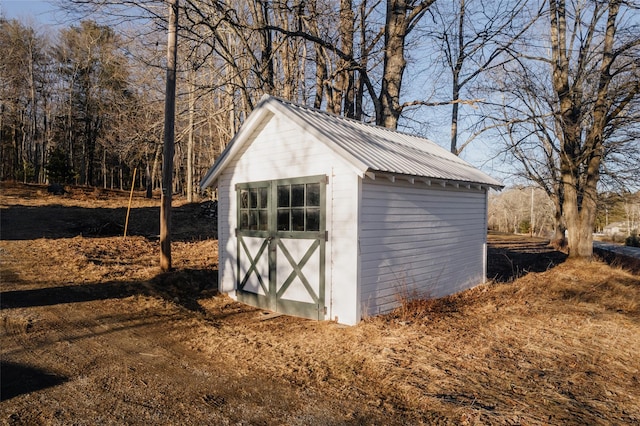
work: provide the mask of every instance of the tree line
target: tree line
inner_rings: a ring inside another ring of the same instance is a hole
[[[547,238],[553,237],[554,231],[554,202],[543,189],[533,186],[517,186],[508,188],[500,192],[493,191],[489,194],[488,213],[488,227],[492,230],[505,233],[516,233],[527,234]],[[594,231],[601,234],[605,234],[609,237],[616,237],[606,230],[612,224],[625,224],[621,227],[622,231],[617,237],[620,242],[640,230],[640,191],[634,192],[604,192],[599,194],[598,207]]]
[[[435,127],[448,129],[450,150],[457,155],[475,140],[483,139],[497,159],[509,164],[510,172],[538,185],[553,200],[555,236],[563,239],[567,228],[571,255],[589,256],[600,187],[607,184],[612,190],[637,183],[640,70],[638,1],[602,0],[579,2],[560,0],[458,0],[451,2],[435,0],[237,0],[229,3],[212,0],[179,0],[178,84],[174,191],[195,192],[198,180],[229,141],[264,93],[365,122],[429,135]],[[157,186],[160,181],[163,85],[167,3],[161,0],[71,0],[62,3],[68,12],[84,15],[85,20],[60,30],[54,41],[15,21],[2,20],[0,52],[11,61],[2,62],[2,104],[1,108],[2,178],[43,182],[49,158],[66,158],[71,179],[82,185],[122,186],[134,166],[143,169],[141,184]],[[423,117],[438,117],[435,125]]]
[[[160,186],[163,80],[159,65],[144,67],[144,61],[155,62],[161,53],[145,48],[135,40],[128,40],[110,27],[87,20],[49,34],[41,34],[33,28],[15,20],[0,19],[0,53],[3,59],[0,71],[2,82],[0,89],[0,177],[5,180],[43,183],[47,181],[116,188],[129,187],[134,167],[140,170],[137,186],[156,188]],[[216,117],[214,113],[208,120],[204,118],[191,137],[200,139],[194,143],[203,143],[206,132],[214,133],[214,140],[218,139]],[[209,166],[220,146],[216,145],[213,151],[200,150],[201,169]],[[184,177],[176,180],[175,191],[180,191],[185,182]],[[181,165],[182,155],[175,159]]]

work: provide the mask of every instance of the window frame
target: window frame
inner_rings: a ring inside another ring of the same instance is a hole
[[[326,226],[326,186],[329,178],[325,175],[312,175],[314,176],[268,180],[235,184],[237,205],[237,223],[236,232],[241,231],[243,235],[261,237],[275,236],[285,238],[306,238],[314,234],[325,234]],[[241,208],[242,204],[241,195],[243,190],[259,189],[267,188],[268,193],[266,206],[267,216],[267,230],[241,228],[241,219],[243,211],[265,210],[261,209]],[[289,208],[289,224],[292,225],[291,218],[291,208],[303,208],[305,228],[307,223],[307,210],[312,209],[319,209],[317,230],[278,230],[278,211]],[[278,207],[278,187],[286,185],[305,185],[303,207],[291,207],[291,189],[290,192],[289,207]],[[319,206],[307,206],[307,189],[309,184],[319,184]]]

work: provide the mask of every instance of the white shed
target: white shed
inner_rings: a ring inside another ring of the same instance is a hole
[[[364,317],[390,311],[398,305],[400,295],[413,293],[438,298],[475,286],[486,279],[487,189],[502,187],[501,183],[429,140],[347,119],[265,95],[203,180],[200,187],[216,186],[218,190],[219,291],[247,304],[282,313],[316,319],[330,319],[346,324],[356,324]]]

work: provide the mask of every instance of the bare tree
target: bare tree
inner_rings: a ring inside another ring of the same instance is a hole
[[[407,38],[435,0],[387,0],[384,31],[383,71],[380,92],[376,104],[376,123],[388,128],[396,129],[403,107],[400,102],[401,88],[407,62],[405,50]]]
[[[504,128],[503,135],[509,149],[532,180],[551,182],[555,189],[556,205],[564,220],[568,233],[568,244],[571,257],[592,257],[592,234],[595,224],[598,187],[603,172],[615,176],[617,157],[624,152],[626,157],[637,158],[637,143],[627,133],[637,127],[640,117],[638,102],[640,91],[640,33],[637,22],[632,18],[639,8],[637,4],[618,0],[567,3],[563,0],[549,0],[545,27],[536,27],[537,34],[549,34],[547,41],[533,35],[529,39],[539,42],[521,46],[525,52],[518,56],[518,67],[505,67],[505,72],[500,74],[503,117],[495,122]]]
[[[477,104],[481,99],[473,99],[467,89],[466,100],[463,95],[465,90],[483,75],[499,68],[512,59],[508,53],[519,39],[536,21],[539,11],[529,11],[530,2],[519,0],[504,2],[497,2],[481,0],[458,0],[458,2],[435,3],[430,10],[433,21],[433,28],[428,31],[434,37],[439,49],[444,67],[448,72],[450,80],[451,133],[450,146],[451,152],[458,155],[472,139],[471,137],[461,145],[458,140],[459,132],[460,108],[466,104]]]
[[[122,144],[129,142],[119,114],[125,110],[130,111],[135,99],[129,85],[129,65],[120,44],[119,38],[111,28],[92,21],[81,21],[80,25],[61,30],[61,42],[55,46],[55,55],[60,83],[64,86],[65,120],[56,120],[59,131],[55,138],[59,144],[67,143],[69,156],[79,174],[79,182],[88,185],[96,183],[100,174],[105,172],[105,163],[107,154],[116,156],[121,160],[130,148],[123,149]],[[103,168],[97,168],[101,157]]]

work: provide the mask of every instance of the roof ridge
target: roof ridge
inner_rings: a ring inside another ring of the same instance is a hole
[[[344,121],[350,122],[374,129],[378,129],[386,132],[395,133],[411,137],[422,139],[437,145],[434,141],[424,136],[414,134],[404,131],[396,129],[391,129],[386,127],[371,123],[364,122],[353,118],[338,115],[334,113],[316,108],[311,106],[299,104],[293,101],[282,98],[278,96],[265,94],[262,98],[263,100],[273,99],[282,103],[298,108],[321,114]]]
[[[261,100],[273,99],[283,104],[306,111],[318,113],[337,120],[361,126],[369,130],[380,130],[391,135],[395,134],[411,138],[415,138],[429,143],[438,148],[444,150],[446,154],[452,154],[454,158],[429,151],[428,149],[421,149],[410,144],[398,142],[395,138],[391,137],[386,138],[388,142],[405,147],[418,152],[425,153],[434,157],[440,158],[445,161],[449,161],[476,168],[460,157],[451,153],[432,140],[424,136],[418,135],[395,129],[388,128],[374,124],[368,123],[351,118],[337,115],[328,111],[305,105],[302,105],[286,99],[277,96],[265,94]]]

